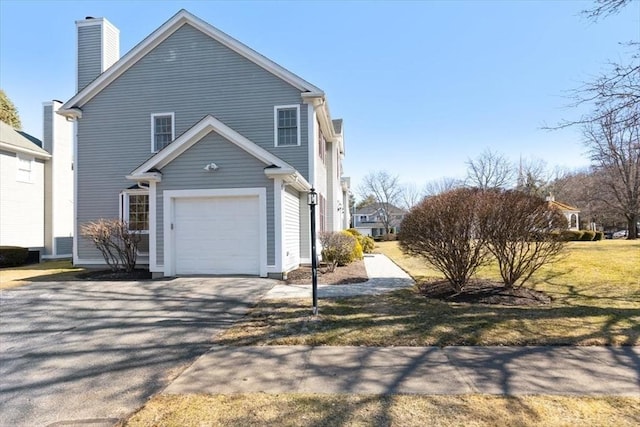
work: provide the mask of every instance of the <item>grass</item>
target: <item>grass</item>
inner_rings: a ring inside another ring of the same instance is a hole
[[[544,396],[527,396],[511,397],[474,395],[452,396],[424,396],[396,395],[390,396],[286,394],[276,395],[256,393],[235,395],[159,395],[150,400],[145,407],[126,422],[126,427],[177,426],[182,427],[212,425],[245,426],[385,426],[507,426],[558,426],[595,425],[635,426],[640,424],[640,398]]]
[[[77,274],[86,270],[81,268],[72,266],[71,261],[67,260],[58,260],[54,261],[47,261],[36,264],[17,267],[0,269],[0,289],[6,289],[21,286],[35,281],[56,280],[67,280],[74,279]]]
[[[536,274],[530,284],[532,288],[546,292],[553,297],[552,305],[540,307],[514,307],[443,302],[424,298],[412,288],[378,296],[368,296],[320,301],[320,320],[310,320],[309,300],[262,300],[248,316],[217,339],[217,343],[229,345],[354,345],[377,346],[403,345],[407,346],[444,345],[640,345],[640,241],[603,241],[599,242],[576,242],[569,245],[566,257]],[[386,254],[419,281],[441,276],[418,259],[403,256],[394,241],[379,244],[378,250]],[[495,266],[487,266],[478,274],[482,277],[495,279],[498,273]]]

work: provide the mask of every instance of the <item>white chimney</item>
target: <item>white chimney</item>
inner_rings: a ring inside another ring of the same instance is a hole
[[[119,30],[105,18],[99,18],[87,17],[83,20],[76,21],[77,31],[77,89],[78,93],[102,73],[119,60],[120,56],[119,49]]]

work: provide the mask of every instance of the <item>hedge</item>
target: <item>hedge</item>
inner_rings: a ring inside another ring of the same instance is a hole
[[[0,267],[14,267],[19,266],[25,264],[28,257],[29,252],[30,251],[26,248],[11,246],[2,246],[0,249]]]

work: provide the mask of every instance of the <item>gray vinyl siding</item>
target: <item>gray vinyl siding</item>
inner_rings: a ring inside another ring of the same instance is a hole
[[[163,192],[167,190],[200,189],[257,188],[266,188],[267,200],[267,262],[271,265],[275,263],[274,213],[273,181],[265,175],[264,170],[266,165],[237,146],[214,133],[210,133],[186,151],[179,157],[162,169],[162,181],[157,184],[157,229],[157,261],[160,266],[164,263],[164,214],[163,209],[164,203]],[[204,165],[213,160],[220,168],[214,172],[204,171]],[[243,227],[242,223],[236,227]],[[248,245],[256,242],[247,242]]]
[[[78,92],[85,87],[99,75],[102,71],[101,45],[102,41],[102,26],[98,24],[95,25],[78,27],[77,58],[78,63],[77,76],[77,86]]]
[[[53,249],[53,193],[54,189],[52,184],[53,176],[53,158],[44,163],[44,251],[47,256]],[[42,148],[53,155],[53,110],[52,106],[43,106],[43,131]]]
[[[56,255],[68,255],[72,254],[73,237],[55,237],[56,247]]]
[[[124,178],[151,156],[151,113],[175,112],[175,132],[176,138],[209,113],[247,138],[292,165],[308,179],[307,110],[301,103],[300,91],[190,26],[184,25],[82,107],[83,116],[77,123],[78,224],[99,218],[118,218],[118,194],[134,183]],[[301,104],[301,146],[274,148],[274,105]],[[199,188],[204,183],[177,176],[173,178],[163,177],[162,185],[172,185],[172,189]],[[101,259],[100,253],[85,239],[78,237],[78,253],[80,258]],[[245,173],[239,173],[234,180],[225,181],[226,187],[252,187],[255,183],[247,184]],[[273,236],[273,221],[269,220],[269,237],[268,263],[274,263]],[[158,217],[158,263],[162,264],[162,221]],[[272,181],[268,180],[268,210],[273,211]],[[79,28],[83,32],[94,27]],[[204,163],[196,169],[202,170]]]

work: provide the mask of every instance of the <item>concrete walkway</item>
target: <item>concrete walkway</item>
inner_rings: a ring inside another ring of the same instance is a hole
[[[545,394],[596,396],[601,395],[631,396],[640,397],[640,347],[390,347],[386,348],[356,347],[265,346],[257,347],[232,347],[216,346],[199,359],[164,390],[164,394],[217,393],[224,394],[253,392],[276,393],[292,392],[330,394],[398,394],[451,395],[475,393],[501,395]]]
[[[367,254],[364,258],[365,266],[369,280],[362,283],[339,285],[318,285],[318,298],[330,298],[345,297],[361,295],[375,295],[391,291],[402,288],[413,286],[414,282],[410,276],[384,255],[380,254]],[[311,284],[295,285],[279,284],[273,287],[263,298],[270,299],[305,298],[310,297],[312,292]]]
[[[221,394],[255,392],[274,393],[299,392],[332,394],[336,393],[453,395],[474,393],[507,395],[536,394],[640,396],[640,347],[399,347],[337,347],[281,346],[235,347],[216,346],[201,357],[164,390],[164,394],[207,393]],[[370,280],[364,283],[347,285],[319,285],[320,298],[376,294],[414,285],[413,280],[385,256],[377,254],[365,257],[365,264]],[[311,285],[275,285],[264,298],[305,298],[311,295]]]

